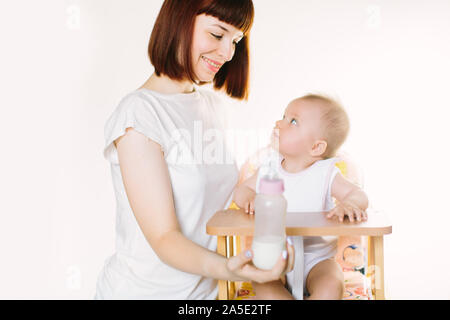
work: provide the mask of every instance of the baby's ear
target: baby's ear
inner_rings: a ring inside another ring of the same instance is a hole
[[[327,148],[327,142],[323,140],[317,140],[313,145],[311,151],[311,155],[314,157],[318,157],[322,156],[325,152]]]

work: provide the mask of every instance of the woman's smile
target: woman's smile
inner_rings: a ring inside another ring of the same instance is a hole
[[[203,56],[202,55],[202,59],[206,62],[206,66],[213,72],[215,73],[219,71],[219,70],[222,65],[222,64],[218,62],[207,58]]]

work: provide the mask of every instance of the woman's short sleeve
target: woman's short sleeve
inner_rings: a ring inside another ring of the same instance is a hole
[[[119,164],[117,150],[114,144],[114,141],[126,133],[126,129],[131,127],[155,142],[161,145],[162,149],[163,149],[161,130],[161,124],[155,111],[154,106],[148,101],[137,95],[128,95],[120,102],[116,109],[107,121],[104,128],[105,140],[105,147],[103,153],[105,158],[113,164]]]

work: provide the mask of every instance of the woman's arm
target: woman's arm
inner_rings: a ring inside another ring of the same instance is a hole
[[[123,182],[131,208],[145,237],[154,251],[163,262],[182,271],[216,279],[233,280],[245,280],[252,279],[263,282],[275,279],[285,270],[286,261],[280,261],[274,269],[270,271],[259,270],[246,263],[252,259],[244,254],[228,259],[197,244],[186,238],[182,233],[176,217],[170,180],[167,166],[160,146],[132,128],[127,128],[126,134],[117,139],[116,143]],[[289,265],[291,268],[293,254],[292,247],[289,253]],[[199,230],[200,233],[206,230]]]

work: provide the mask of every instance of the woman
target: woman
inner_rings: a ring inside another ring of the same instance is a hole
[[[215,253],[215,238],[206,235],[206,222],[217,211],[223,209],[229,204],[232,191],[237,182],[238,172],[235,164],[227,164],[223,161],[204,161],[204,154],[198,152],[205,142],[198,129],[223,132],[218,115],[221,105],[216,93],[198,88],[202,84],[213,82],[215,89],[222,89],[233,98],[246,99],[248,95],[248,35],[253,19],[253,5],[251,0],[166,0],[163,4],[150,38],[149,55],[155,71],[141,87],[123,98],[105,126],[106,146],[104,152],[106,158],[110,161],[117,204],[116,235],[116,253],[107,260],[98,280],[96,298],[101,299],[215,299],[217,294],[217,279],[236,281],[243,280],[265,282],[279,279],[282,273],[293,268],[293,248],[289,245],[273,270],[263,271],[251,266],[251,251],[246,251],[236,257],[228,259]],[[216,134],[213,143],[224,146],[223,135]]]

